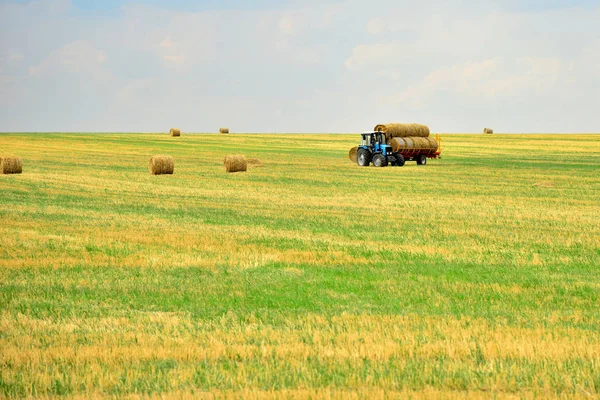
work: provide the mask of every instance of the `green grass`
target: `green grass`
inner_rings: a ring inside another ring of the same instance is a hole
[[[347,151],[358,139],[351,135],[185,135],[179,139],[157,134],[0,134],[0,154],[23,157],[23,175],[0,175],[0,397],[136,395],[180,396],[285,397],[377,397],[397,393],[415,397],[474,396],[599,396],[600,387],[600,135],[446,135],[442,137],[443,158],[418,168],[413,161],[401,168],[360,168],[347,160]],[[221,163],[225,154],[240,153],[261,159],[265,166],[237,174],[225,174]],[[176,159],[174,176],[150,176],[146,165],[153,154],[170,154]]]

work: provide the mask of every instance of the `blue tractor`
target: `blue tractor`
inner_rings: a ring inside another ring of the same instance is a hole
[[[360,135],[362,135],[362,140],[357,152],[357,164],[364,167],[369,166],[372,161],[374,167],[385,167],[391,164],[393,166],[404,166],[404,158],[399,154],[394,154],[391,146],[386,143],[386,138],[385,133],[379,132],[365,132]]]

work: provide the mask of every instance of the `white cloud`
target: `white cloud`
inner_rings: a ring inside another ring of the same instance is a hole
[[[300,47],[293,51],[291,57],[291,61],[299,63],[303,65],[317,65],[321,63],[321,58],[317,50],[306,47],[304,48]]]
[[[323,26],[330,26],[334,23],[336,18],[342,14],[346,5],[342,3],[326,6],[323,10],[322,16],[323,20]]]
[[[371,45],[360,45],[355,47],[352,51],[352,54],[344,63],[347,69],[351,71],[361,71],[375,66],[378,69],[392,65],[398,64],[405,57],[403,53],[403,46],[398,43],[378,43]]]
[[[186,59],[185,55],[186,51],[186,47],[185,44],[173,41],[170,36],[166,36],[158,45],[159,51],[162,55],[162,59],[169,64],[176,66],[178,68],[182,68],[186,66]]]
[[[184,55],[182,54],[178,54],[180,55],[167,55],[163,56],[163,59],[168,62],[176,65],[180,67],[184,67],[186,63],[186,60]]]
[[[534,90],[538,95],[548,91],[560,80],[562,67],[561,61],[555,58],[544,58],[526,57],[506,62],[497,57],[479,62],[468,62],[464,64],[440,68],[427,75],[418,83],[410,86],[394,99],[419,107],[424,105],[428,98],[437,93],[449,93],[457,97],[466,96],[473,98],[485,97],[489,100],[498,96],[512,96]]]
[[[83,75],[87,78],[91,78],[102,79],[106,78],[107,71],[101,66],[107,61],[107,57],[105,53],[95,48],[89,41],[78,40],[67,44],[60,49],[53,52],[38,65],[29,67],[28,71],[30,76],[37,76],[60,73],[77,74]]]
[[[275,49],[276,48],[278,51],[283,52],[288,52],[290,49],[290,45],[288,40],[286,39],[279,39],[274,42]]]
[[[11,53],[8,59],[9,63],[16,64],[20,64],[24,59],[25,58],[23,54],[21,53]]]
[[[292,63],[298,63],[302,65],[315,65],[320,63],[321,59],[319,52],[315,49],[307,47],[296,46],[292,45],[288,39],[279,39],[274,42],[273,46],[279,54],[278,57]]]
[[[521,79],[520,86],[529,87],[534,89],[539,93],[543,93],[550,88],[556,85],[558,81],[562,78],[563,64],[561,60],[555,57],[545,57],[541,58],[537,57],[525,57],[517,60],[524,71],[520,78]]]
[[[114,33],[113,40],[119,40],[123,42],[123,47],[134,52],[139,52],[154,56],[161,65],[172,72],[186,73],[201,65],[215,62],[221,49],[219,42],[219,32],[222,28],[220,24],[222,17],[214,13],[182,12],[168,11],[140,5],[131,5],[124,8],[124,17],[119,30]]]
[[[368,33],[373,34],[378,34],[382,33],[385,29],[386,27],[386,23],[384,19],[380,18],[372,18],[367,24],[366,29]]]
[[[175,43],[173,43],[170,37],[171,36],[167,36],[159,43],[159,47],[166,48],[171,48],[175,46]]]
[[[135,107],[135,104],[142,100],[142,99],[148,92],[152,87],[152,83],[153,83],[151,79],[137,79],[128,83],[117,92],[116,100],[119,108],[125,108],[130,109],[131,107]]]
[[[281,32],[288,35],[294,33],[294,21],[293,21],[291,16],[284,16],[280,18],[279,23],[278,25]]]
[[[311,30],[320,30],[328,26],[330,26],[339,12],[339,8],[327,6],[315,9],[301,9],[292,11],[274,12],[262,12],[266,15],[274,15],[277,19],[277,26],[280,34],[287,36],[298,36]]]

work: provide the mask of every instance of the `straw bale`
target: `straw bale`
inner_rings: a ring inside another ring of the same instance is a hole
[[[484,134],[493,134],[494,132],[492,128],[484,128]]]
[[[170,136],[177,137],[181,136],[181,132],[180,129],[176,128],[171,128],[170,132]]]
[[[374,131],[379,131],[385,133],[388,140],[392,138],[399,137],[428,137],[430,134],[430,129],[426,125],[418,124],[413,123],[413,124],[390,123],[388,124],[379,124],[375,126]]]
[[[358,147],[354,147],[350,149],[349,154],[349,158],[352,162],[356,163],[357,161],[357,153]]]
[[[0,174],[22,174],[22,159],[18,157],[0,157]]]
[[[230,133],[229,130],[229,128],[220,128],[219,131],[219,133],[223,134],[227,134]]]
[[[152,175],[173,174],[174,172],[174,159],[170,156],[157,155],[152,157],[151,158],[149,164],[149,170]]]
[[[243,155],[227,155],[224,159],[224,164],[226,172],[230,173],[239,172],[243,172],[247,171],[247,158]]]
[[[436,139],[432,137],[395,137],[390,140],[389,143],[392,147],[393,152],[402,154],[410,152],[419,151],[420,153],[427,154],[434,153],[438,151],[438,147],[439,145]]]

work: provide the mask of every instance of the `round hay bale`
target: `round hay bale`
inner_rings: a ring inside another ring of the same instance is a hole
[[[404,148],[407,150],[414,150],[416,146],[415,145],[414,139],[411,137],[405,137],[400,139],[404,140],[405,146]],[[396,139],[395,137],[394,139]]]
[[[0,174],[22,174],[22,159],[18,157],[0,157]]]
[[[220,128],[219,131],[219,133],[223,134],[227,134],[230,133],[229,130],[229,128]]]
[[[357,161],[357,153],[358,147],[354,147],[350,149],[349,154],[349,159],[354,163],[358,162]]]
[[[420,137],[429,137],[430,135],[430,130],[428,126],[420,124],[413,124],[414,128],[418,134],[415,136]]]
[[[178,137],[181,136],[181,132],[180,129],[176,128],[171,128],[170,132],[170,136],[174,137]]]
[[[414,137],[413,140],[415,145],[415,149],[429,149],[430,145],[430,144],[426,137]]]
[[[248,166],[257,167],[262,167],[263,165],[261,161],[259,159],[255,158],[247,158],[247,164]]]
[[[493,134],[494,132],[492,128],[484,128],[484,134]]]
[[[429,142],[429,144],[428,148],[432,150],[432,152],[436,153],[439,149],[439,143],[437,139],[433,137],[428,137],[426,138]]]
[[[393,153],[394,152],[400,152],[408,148],[408,145],[406,140],[412,140],[409,138],[394,138],[389,141],[390,146],[392,146]]]
[[[151,157],[149,164],[149,170],[151,175],[174,174],[174,161],[173,157],[169,156],[160,155],[156,155]]]
[[[387,140],[397,137],[428,137],[430,134],[430,129],[426,125],[418,124],[412,124],[390,123],[388,124],[379,124],[375,126],[374,131],[379,132],[385,132]]]
[[[409,152],[418,151],[424,153],[434,153],[438,151],[438,143],[436,139],[432,137],[408,137],[400,138],[396,137],[391,139],[389,143],[392,147],[393,152],[397,152],[402,154]]]
[[[226,172],[230,173],[239,172],[243,172],[247,171],[247,158],[243,155],[227,155],[224,159],[224,165]]]

